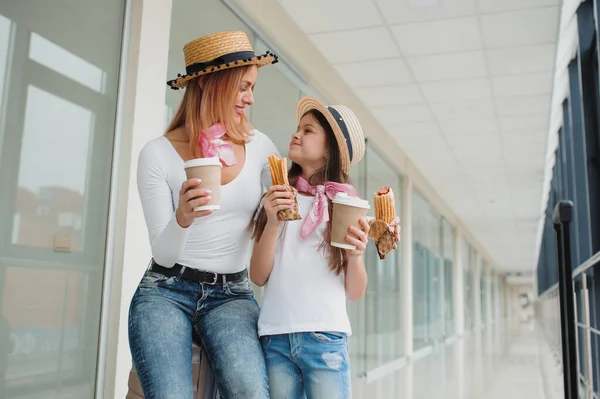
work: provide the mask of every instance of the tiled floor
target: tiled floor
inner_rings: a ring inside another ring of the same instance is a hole
[[[428,399],[498,399],[502,398],[517,399],[523,398],[532,399],[545,399],[541,376],[538,336],[531,325],[522,325],[508,333],[485,331],[474,333],[457,342],[434,349],[433,353],[406,366],[391,374],[365,385],[355,393],[355,397],[373,399],[377,398]]]

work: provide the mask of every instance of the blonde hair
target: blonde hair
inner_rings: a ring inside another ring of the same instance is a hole
[[[181,104],[166,131],[168,132],[184,126],[189,137],[191,153],[196,157],[200,156],[199,138],[200,134],[214,124],[219,122],[224,125],[227,139],[236,144],[244,144],[250,135],[251,125],[244,114],[240,123],[234,121],[234,108],[244,74],[254,66],[244,66],[211,73],[202,77],[202,88],[196,79],[187,85]]]

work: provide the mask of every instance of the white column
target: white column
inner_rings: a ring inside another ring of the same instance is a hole
[[[521,318],[520,292],[520,287],[516,285],[509,285],[510,298],[511,316],[509,325],[512,332],[520,332]]]
[[[466,397],[466,367],[465,340],[459,339],[452,347],[452,352],[454,359],[454,367],[456,375],[454,385],[455,383],[456,389],[455,390],[456,398],[461,398]],[[406,398],[412,398],[411,396]]]
[[[495,286],[494,290],[496,294],[494,305],[495,313],[496,316],[494,322],[499,326],[501,326],[502,320],[502,299],[501,282],[502,276],[497,275],[494,281]]]
[[[413,350],[413,271],[412,262],[413,264],[412,247],[412,207],[413,183],[411,179],[407,177],[404,180],[403,204],[402,211],[402,232],[403,266],[404,270],[403,275],[403,311],[402,315],[404,336],[404,354],[408,357],[412,356]]]
[[[461,230],[457,228],[456,231],[454,243],[454,255],[453,278],[454,313],[454,318],[455,334],[459,337],[464,334],[465,295],[464,290],[464,255],[462,251],[463,247],[462,242],[463,239]]]
[[[172,0],[152,1],[130,0],[131,14],[129,29],[124,35],[130,39],[126,54],[127,64],[125,75],[120,78],[124,87],[122,99],[123,105],[119,114],[120,124],[123,133],[116,146],[119,150],[116,155],[117,163],[115,178],[116,195],[113,201],[118,205],[111,219],[114,224],[115,247],[106,259],[112,263],[112,273],[107,278],[111,284],[108,318],[107,353],[104,384],[102,398],[122,398],[126,397],[128,374],[132,366],[128,338],[128,312],[131,299],[151,257],[148,235],[137,191],[136,175],[138,154],[145,143],[163,133]]]
[[[482,274],[481,261],[481,257],[479,253],[475,257],[475,266],[473,272],[473,284],[474,306],[474,321],[475,331],[479,331],[482,325],[481,312],[481,282]]]
[[[487,271],[486,269],[485,274],[485,291],[486,291],[485,295],[486,317],[485,324],[490,327],[493,320],[493,312],[492,314],[493,308],[492,297],[493,271],[488,263]]]
[[[512,301],[512,295],[511,286],[507,282],[507,280],[504,281],[503,291],[504,311],[505,325],[507,329],[511,326],[513,314]]]

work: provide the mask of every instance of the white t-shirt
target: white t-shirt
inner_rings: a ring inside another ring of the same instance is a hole
[[[277,151],[271,140],[261,132],[253,129],[251,139],[246,145],[246,157],[244,166],[237,177],[225,186],[221,186],[220,208],[208,216],[199,218],[188,228],[183,228],[176,222],[175,211],[179,202],[179,192],[186,177],[183,160],[166,137],[162,136],[147,143],[141,151],[138,163],[138,189],[148,230],[154,260],[161,266],[172,267],[175,263],[201,270],[220,273],[234,273],[245,269],[251,242],[250,234],[247,230],[248,224],[261,200],[264,188],[271,184],[268,156]]]
[[[327,248],[319,249],[326,230],[326,223],[321,223],[312,234],[303,240],[300,235],[300,230],[314,197],[298,195],[298,207],[303,220],[285,222],[285,226],[281,226],[277,243],[273,268],[264,290],[262,307],[258,323],[259,336],[314,331],[333,331],[351,334],[351,328],[346,309],[346,297],[343,273],[337,276],[330,268],[325,254]]]

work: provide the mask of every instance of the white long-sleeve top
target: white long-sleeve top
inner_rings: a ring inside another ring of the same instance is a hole
[[[260,202],[264,188],[271,184],[268,156],[277,151],[272,141],[265,135],[257,130],[253,130],[250,140],[246,145],[246,157],[244,165],[238,176],[231,182],[221,187],[220,208],[208,216],[199,218],[188,228],[183,228],[178,224],[175,214],[179,201],[179,192],[186,177],[183,160],[166,137],[162,136],[147,143],[139,155],[137,177],[138,189],[149,234],[153,258],[160,266],[171,267],[176,263],[200,270],[221,273],[234,273],[244,269],[251,241],[247,228],[254,212]]]

